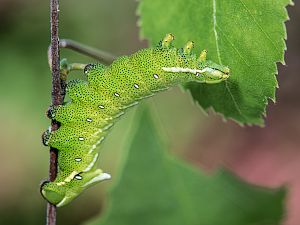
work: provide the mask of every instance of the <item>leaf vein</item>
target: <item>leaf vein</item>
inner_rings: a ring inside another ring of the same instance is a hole
[[[246,60],[235,46],[228,38],[227,36],[218,25],[217,27],[222,34],[226,40],[231,46],[232,48],[238,55],[245,64],[246,65],[249,67],[251,66]]]
[[[221,62],[222,64],[221,59],[219,48],[218,39],[218,34],[216,29],[217,25],[216,14],[216,0],[213,0],[213,29],[215,38],[217,53],[218,59],[220,64]]]
[[[272,40],[270,36],[266,33],[259,23],[257,22],[255,18],[251,12],[247,7],[243,0],[239,0],[248,13],[249,14],[256,25],[262,32],[265,36],[271,43],[276,50],[279,51],[280,51],[276,45]]]
[[[219,40],[217,29],[217,18],[216,14],[217,10],[216,5],[216,0],[213,0],[213,29],[215,38],[217,54],[218,56],[219,63],[222,64],[220,53],[219,46],[218,38]],[[225,80],[225,85],[226,89],[228,92],[238,113],[244,118],[245,118],[237,103],[237,102],[234,97],[229,87],[228,88],[228,84]]]
[[[225,86],[231,98],[238,113],[245,119],[246,119],[246,118],[239,107],[236,100],[235,99],[229,87],[228,88],[228,83],[227,81],[223,81],[225,82]]]

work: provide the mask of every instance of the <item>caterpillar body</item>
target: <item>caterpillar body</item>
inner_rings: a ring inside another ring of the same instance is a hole
[[[99,157],[96,147],[101,143],[117,118],[121,116],[127,108],[137,104],[141,99],[151,96],[155,93],[176,85],[192,81],[202,83],[212,84],[221,82],[229,77],[229,68],[206,60],[206,51],[202,51],[198,59],[191,51],[194,42],[188,42],[184,48],[178,49],[172,47],[173,35],[168,34],[159,44],[156,48],[143,49],[132,55],[119,58],[107,67],[100,64],[88,64],[83,72],[87,77],[87,81],[81,80],[72,80],[68,82],[66,90],[71,100],[63,105],[57,107],[53,107],[48,111],[49,117],[61,123],[60,129],[53,132],[48,129],[43,136],[44,144],[58,149],[58,175],[54,182],[44,182],[41,187],[41,193],[46,200],[58,206],[66,205],[79,195],[85,189],[103,180],[109,179],[110,175],[97,168],[96,163]]]

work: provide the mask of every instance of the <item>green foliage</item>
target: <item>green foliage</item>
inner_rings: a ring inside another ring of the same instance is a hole
[[[144,109],[139,111],[139,116],[137,120],[138,127],[135,131],[134,137],[129,147],[128,155],[119,178],[115,178],[116,184],[111,192],[109,207],[101,218],[87,224],[90,225],[155,225],[194,225],[198,224],[205,225],[227,225],[278,224],[283,214],[283,210],[284,190],[273,191],[264,189],[247,184],[225,171],[220,171],[212,176],[208,176],[203,174],[198,170],[182,162],[167,155],[163,147],[156,129],[148,111]]]
[[[277,73],[276,62],[284,62],[284,54],[286,33],[284,23],[288,18],[285,6],[291,4],[291,0],[236,0],[230,1],[214,0],[210,1],[204,0],[191,0],[187,1],[177,0],[142,0],[139,9],[141,32],[143,36],[147,37],[152,45],[156,44],[163,33],[170,32],[177,36],[176,45],[180,46],[190,39],[197,43],[196,51],[205,48],[209,50],[209,59],[221,64],[228,65],[231,70],[231,76],[229,80],[212,87],[193,83],[186,86],[195,100],[205,109],[212,107],[215,111],[223,114],[225,118],[230,118],[242,123],[263,125],[262,115],[265,115],[268,99],[275,101],[275,91],[277,84],[275,74]]]

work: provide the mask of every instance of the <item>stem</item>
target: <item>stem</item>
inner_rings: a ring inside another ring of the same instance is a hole
[[[111,64],[116,58],[117,57],[107,52],[90,47],[74,41],[73,40],[65,39],[61,39],[59,45],[62,48],[67,48],[80,53],[86,55],[106,64]]]
[[[64,98],[64,92],[62,87],[66,86],[60,78],[60,68],[59,45],[58,29],[59,7],[59,0],[50,0],[50,14],[51,44],[50,53],[51,57],[52,85],[52,105],[62,105]],[[54,181],[57,175],[57,159],[58,153],[57,149],[50,147],[49,178],[50,181]],[[46,225],[56,225],[56,206],[50,203],[47,203],[47,212]],[[51,122],[51,130],[53,131],[59,129],[59,123],[53,120]]]
[[[110,54],[103,51],[97,50],[70,40],[62,40],[60,44],[59,39],[58,30],[59,12],[59,0],[50,0],[50,23],[51,43],[48,50],[48,62],[51,69],[52,75],[52,105],[57,106],[63,104],[65,94],[66,80],[66,76],[61,76],[61,75],[59,47],[68,48],[94,58],[107,64],[109,64],[116,58]],[[57,166],[58,150],[54,148],[50,147],[49,174],[49,181],[53,182],[57,175]],[[50,203],[47,203],[46,225],[56,225],[56,206]],[[85,64],[75,64],[70,64],[69,70],[73,70],[84,69]],[[51,122],[51,131],[54,131],[58,129],[60,125],[57,121],[53,120]]]

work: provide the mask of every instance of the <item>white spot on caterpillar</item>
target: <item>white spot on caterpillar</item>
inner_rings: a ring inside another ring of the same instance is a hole
[[[82,159],[80,158],[75,158],[75,161],[78,162],[82,161]]]
[[[160,77],[156,74],[155,74],[152,76],[156,79],[158,79]]]
[[[92,122],[93,120],[91,118],[87,118],[86,121],[88,122]]]
[[[94,157],[92,162],[83,170],[83,172],[87,172],[90,171],[96,162],[99,154],[97,153]]]
[[[201,74],[200,73],[196,73],[196,77],[199,77]]]
[[[117,97],[121,96],[118,94],[120,93],[115,92],[114,95]]]
[[[138,89],[139,87],[139,85],[138,84],[134,84],[134,88]]]
[[[109,179],[111,179],[111,175],[107,173],[104,173],[100,174],[101,175],[95,177],[88,182],[84,184],[84,188],[85,187],[93,183]]]
[[[82,180],[82,176],[78,175],[77,174],[74,178],[78,180]]]
[[[103,105],[99,105],[100,110],[101,109],[104,109],[105,107]]]
[[[81,141],[84,141],[86,139],[83,137],[79,137],[80,142]]]
[[[205,68],[201,70],[197,69],[186,68],[178,67],[162,67],[162,71],[163,70],[167,72],[176,72],[174,73],[178,72],[176,73],[181,72],[186,72],[195,74],[199,73],[203,73],[209,70],[210,69],[209,67],[205,67]]]

